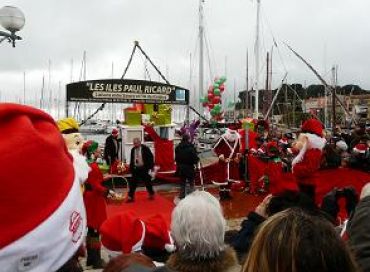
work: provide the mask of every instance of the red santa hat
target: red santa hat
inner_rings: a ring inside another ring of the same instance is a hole
[[[119,129],[113,128],[111,134],[114,136],[118,135],[119,131],[117,130]]]
[[[161,250],[165,250],[169,252],[173,252],[175,250],[175,246],[173,245],[173,241],[170,235],[169,228],[163,216],[158,214],[143,220],[146,227],[146,234],[144,240],[144,247],[149,248]]]
[[[109,250],[118,253],[118,252],[129,253],[141,250],[142,247],[152,248],[160,250],[165,249],[170,252],[174,250],[173,242],[169,234],[168,227],[162,215],[155,215],[143,220],[139,219],[135,214],[129,212],[127,213],[122,213],[107,219],[102,225],[100,229],[102,244]]]
[[[301,129],[303,133],[309,133],[314,134],[320,137],[323,137],[323,124],[318,120],[314,118],[312,118],[305,121],[302,126]]]
[[[21,105],[4,103],[0,105],[0,140],[1,164],[3,171],[0,171],[0,185],[1,189],[0,206],[0,266],[2,271],[56,271],[70,259],[82,244],[86,223],[86,216],[79,184],[80,177],[76,174],[74,161],[67,149],[62,136],[54,120],[47,114],[37,109]]]
[[[266,148],[266,152],[268,156],[278,156],[280,151],[279,150],[278,144],[274,141],[271,141],[267,143]]]
[[[368,151],[368,147],[367,145],[363,143],[360,143],[356,145],[355,146],[353,149],[354,152],[362,154],[366,153],[367,149]]]
[[[284,137],[279,140],[279,144],[284,145],[288,145],[288,138]]]
[[[104,221],[100,228],[101,240],[104,247],[111,251],[118,252],[122,252],[126,254],[133,252],[140,251],[143,244],[144,239],[146,230],[144,223],[140,220],[131,212],[127,212],[113,216]]]

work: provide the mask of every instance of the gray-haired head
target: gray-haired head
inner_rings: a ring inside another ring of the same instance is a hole
[[[217,257],[224,249],[224,236],[226,225],[225,220],[223,216],[221,207],[217,199],[207,192],[201,191],[195,191],[179,202],[172,214],[171,234],[180,253],[184,259],[196,260],[197,259],[205,259]]]

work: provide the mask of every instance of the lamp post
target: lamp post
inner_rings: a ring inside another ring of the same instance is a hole
[[[22,11],[16,7],[10,6],[5,6],[0,9],[0,24],[3,28],[7,30],[9,32],[1,31],[0,29],[0,43],[6,40],[11,43],[14,48],[16,40],[22,40],[22,38],[14,33],[22,29],[25,23],[25,19],[24,15]]]

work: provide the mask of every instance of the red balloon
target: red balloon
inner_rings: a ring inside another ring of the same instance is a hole
[[[219,86],[220,91],[222,92],[226,89],[225,88],[224,84],[223,84]]]
[[[208,89],[208,92],[213,92],[214,88],[213,85],[210,85]]]
[[[212,103],[215,104],[219,104],[221,100],[220,96],[214,96],[212,100]]]
[[[209,92],[208,95],[208,100],[211,101],[213,100],[214,96],[213,92]]]
[[[203,107],[207,107],[208,106],[208,102],[204,102],[202,103]]]
[[[215,105],[211,103],[209,103],[208,106],[209,109],[213,109]]]

